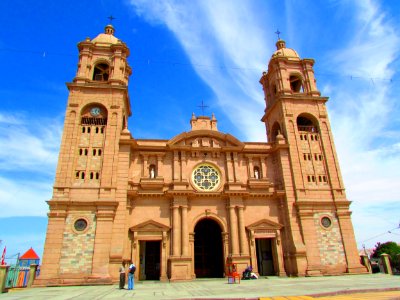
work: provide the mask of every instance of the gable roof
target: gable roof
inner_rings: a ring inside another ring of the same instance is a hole
[[[40,259],[38,255],[36,253],[32,248],[32,247],[27,251],[19,258],[20,260],[23,259]]]

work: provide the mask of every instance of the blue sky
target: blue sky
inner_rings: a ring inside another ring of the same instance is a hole
[[[110,15],[114,16],[115,35],[127,43],[131,52],[129,62],[133,69],[129,87],[133,114],[129,121],[129,129],[135,138],[170,138],[188,129],[191,113],[201,114],[199,106],[202,100],[209,106],[204,113],[215,113],[220,131],[228,132],[244,141],[266,141],[264,125],[260,122],[264,108],[262,89],[258,81],[275,49],[277,27],[282,32],[281,37],[304,58],[314,58],[318,89],[329,98],[328,109],[348,199],[352,201],[353,221],[358,246],[372,247],[379,241],[400,241],[400,198],[400,112],[399,101],[400,5],[395,1],[351,0],[268,1],[262,0],[145,1],[81,0],[60,1],[2,0],[0,4],[4,29],[0,31],[0,50],[3,66],[0,78],[0,239],[7,248],[7,256],[24,252],[32,246],[41,257],[45,238],[47,203],[51,196],[68,92],[64,82],[71,82],[76,72],[78,58],[77,43],[88,37],[93,38],[103,31]]]

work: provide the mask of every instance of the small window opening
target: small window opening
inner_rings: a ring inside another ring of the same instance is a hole
[[[320,155],[318,156],[320,161],[322,161],[322,155]]]
[[[83,153],[83,149],[79,149],[79,154],[81,157]]]
[[[314,159],[317,160],[318,160],[318,158],[317,154],[314,154]]]
[[[85,133],[85,127],[82,127],[82,133]]]
[[[96,156],[96,149],[94,149],[92,150],[93,156]]]
[[[84,152],[85,156],[89,155],[88,154],[88,149],[85,149]]]
[[[102,150],[100,148],[98,151],[98,156],[101,156],[102,152]]]
[[[314,141],[314,137],[315,136],[311,135],[311,140]]]
[[[81,179],[85,179],[85,172],[81,172]]]
[[[104,127],[101,128],[101,132],[103,135],[104,131]]]
[[[93,76],[93,80],[98,81],[107,81],[109,77],[109,67],[107,64],[103,63],[95,66]]]
[[[80,175],[80,172],[78,170],[76,173],[76,179],[79,179]]]
[[[315,141],[318,141],[318,135],[315,135]]]
[[[322,182],[322,177],[320,176],[318,176],[319,182]]]
[[[303,140],[303,135],[300,135],[300,139]]]
[[[315,176],[312,176],[312,182],[315,182]]]
[[[100,128],[96,127],[96,134],[99,133],[99,129]]]
[[[311,182],[311,178],[308,174],[307,178],[308,182]]]
[[[96,172],[96,180],[100,179],[99,178],[99,172]]]
[[[303,88],[301,79],[298,77],[294,75],[291,75],[289,79],[290,83],[290,87],[292,91],[293,92],[298,93],[303,92]]]
[[[308,154],[308,160],[311,160],[311,154]]]
[[[91,132],[91,128],[89,126],[87,129],[88,134],[89,133]]]
[[[90,179],[92,180],[94,177],[94,173],[92,172],[90,172]]]
[[[308,155],[304,154],[303,155],[304,160],[307,160],[307,156]]]

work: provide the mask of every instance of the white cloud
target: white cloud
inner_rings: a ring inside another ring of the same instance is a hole
[[[0,112],[0,143],[3,147],[0,147],[0,171],[24,172],[29,171],[33,171],[37,173],[42,173],[53,174],[57,160],[61,134],[61,124],[60,119],[27,119],[23,114],[13,115]]]
[[[1,206],[0,214],[0,218],[16,216],[44,216],[48,209],[48,207],[45,201],[51,198],[53,180],[45,180],[41,181],[36,178],[32,178],[31,180],[26,180],[10,179],[0,176],[0,208]]]
[[[258,81],[267,60],[268,53],[265,52],[267,40],[257,19],[249,2],[239,1],[230,2],[208,1],[195,2],[167,1],[159,2],[155,5],[146,1],[131,0],[137,14],[141,15],[151,22],[165,24],[175,35],[185,50],[197,73],[211,88],[214,92],[218,103],[232,122],[239,128],[247,128],[243,132],[249,140],[265,140],[265,129],[261,124],[254,126],[261,118],[265,106],[261,87]]]
[[[22,113],[15,114],[0,112],[0,156],[0,207],[2,208],[0,212],[0,217],[21,216],[44,216],[48,210],[45,201],[51,198],[52,187],[59,149],[61,134],[61,122],[60,118],[53,119],[37,118],[28,118]]]

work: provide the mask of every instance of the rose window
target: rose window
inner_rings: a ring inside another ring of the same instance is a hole
[[[192,180],[196,188],[203,191],[212,191],[216,189],[219,185],[220,181],[220,175],[217,169],[210,165],[202,164],[197,167],[193,172],[192,176]]]

